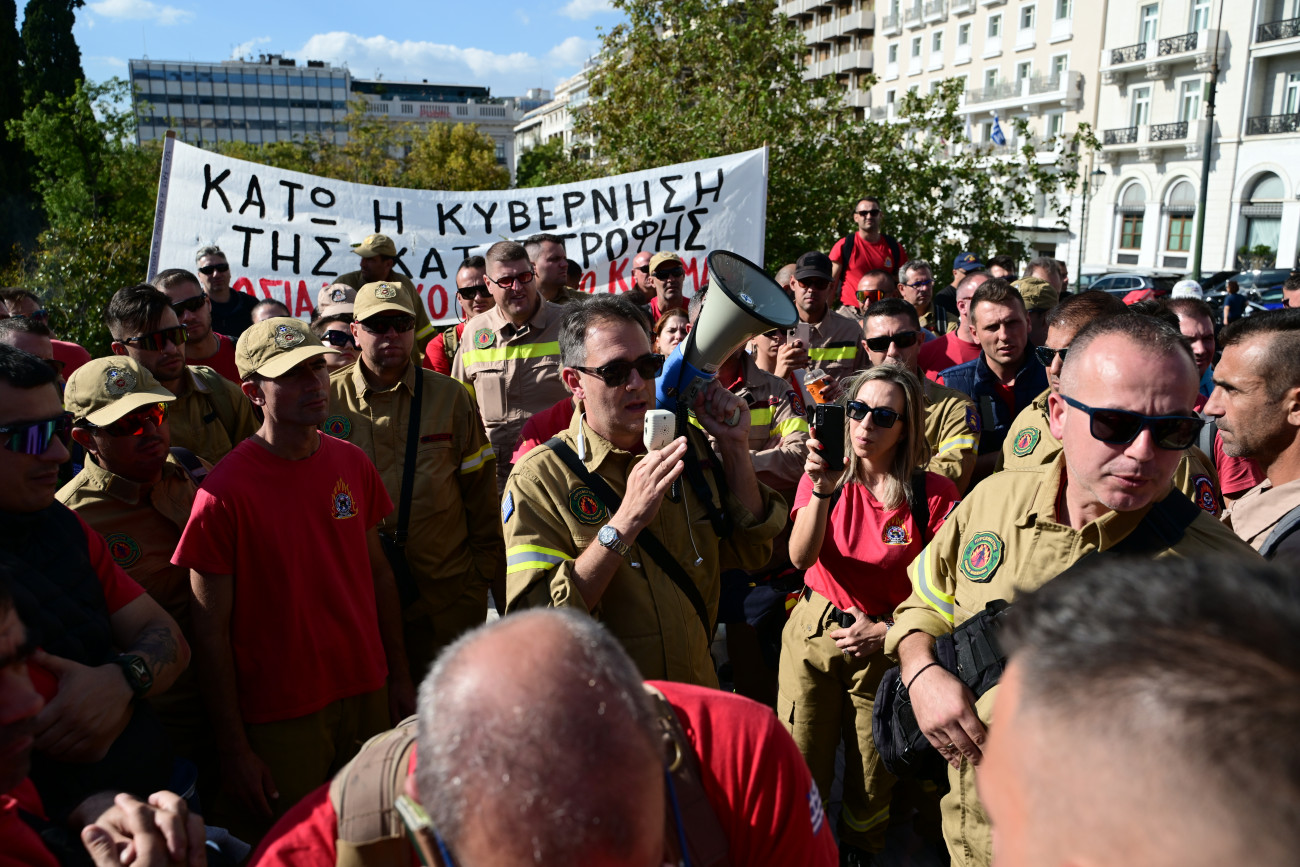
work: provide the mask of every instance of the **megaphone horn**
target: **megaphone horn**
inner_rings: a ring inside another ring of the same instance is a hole
[[[707,266],[710,277],[705,302],[697,320],[684,341],[678,345],[667,361],[656,384],[656,402],[660,409],[677,410],[679,401],[688,408],[728,357],[751,338],[774,328],[791,328],[798,320],[796,309],[781,287],[761,268],[733,252],[718,250],[707,255]]]

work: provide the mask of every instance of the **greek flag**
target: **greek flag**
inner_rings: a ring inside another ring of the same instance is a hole
[[[1002,146],[1006,146],[1006,138],[1001,128],[996,111],[993,115],[993,123],[990,138],[995,145]]]

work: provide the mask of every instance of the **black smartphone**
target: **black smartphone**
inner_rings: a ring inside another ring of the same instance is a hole
[[[809,420],[813,431],[813,437],[821,443],[820,454],[828,464],[831,471],[837,473],[842,469],[845,456],[845,408],[838,404],[815,404],[808,407]]]

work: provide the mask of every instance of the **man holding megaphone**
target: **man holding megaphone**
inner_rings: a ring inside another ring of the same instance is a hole
[[[655,380],[662,370],[663,357],[652,354],[648,329],[640,312],[623,298],[599,295],[565,314],[559,337],[563,379],[584,408],[567,430],[514,465],[501,503],[507,554],[507,610],[547,606],[579,607],[601,620],[625,646],[645,677],[718,686],[709,648],[716,622],[722,569],[758,569],[770,558],[773,540],[787,521],[783,499],[758,482],[748,450],[749,406],[713,381],[695,391],[691,406],[700,425],[716,439],[716,455],[700,432],[691,430],[657,451],[645,452],[643,437],[646,413],[656,405]],[[677,479],[683,478],[679,498],[670,493]]]

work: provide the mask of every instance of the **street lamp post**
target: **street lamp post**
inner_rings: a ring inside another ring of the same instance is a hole
[[[1082,190],[1081,218],[1078,257],[1076,272],[1076,286],[1081,287],[1084,246],[1086,242],[1087,212],[1088,203],[1090,196],[1090,180],[1095,179],[1099,184],[1106,173],[1099,168],[1093,170],[1089,175],[1085,175]]]

